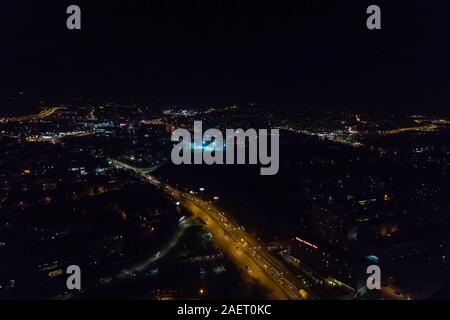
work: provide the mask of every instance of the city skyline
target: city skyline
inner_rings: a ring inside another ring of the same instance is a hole
[[[310,300],[448,300],[450,296],[450,185],[450,82],[449,1],[438,1],[425,5],[423,1],[345,1],[305,0],[274,2],[247,0],[82,1],[44,1],[0,3],[0,65],[0,300],[176,300],[179,315],[212,315],[220,311],[194,302],[232,301],[224,305],[227,312],[267,312],[277,300],[293,300],[298,309]],[[250,300],[263,302],[243,308],[238,302]]]

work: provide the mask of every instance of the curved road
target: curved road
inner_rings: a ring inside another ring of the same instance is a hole
[[[192,215],[201,218],[205,223],[207,228],[213,235],[214,241],[219,248],[230,257],[233,262],[251,278],[256,279],[260,284],[269,289],[272,298],[285,300],[290,299],[300,300],[301,299],[318,299],[318,297],[301,283],[284,265],[268,252],[258,241],[235,222],[230,219],[226,214],[213,206],[212,204],[190,194],[182,192],[166,184],[161,182],[142,169],[136,168],[113,159],[112,162],[116,167],[133,171],[140,177],[146,181],[162,189],[176,201],[180,202]]]

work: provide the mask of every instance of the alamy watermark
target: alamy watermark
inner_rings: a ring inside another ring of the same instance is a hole
[[[81,268],[77,265],[71,265],[67,268],[66,273],[70,275],[67,279],[66,282],[67,289],[72,290],[81,290]]]
[[[66,25],[69,30],[80,30],[81,28],[81,10],[79,6],[77,5],[71,5],[67,7],[66,13],[70,15],[67,19],[66,21]]]
[[[371,276],[367,277],[366,285],[369,290],[373,290],[375,289],[380,290],[381,288],[381,270],[379,266],[377,265],[371,265],[367,267],[366,273]]]
[[[379,6],[375,5],[371,5],[367,8],[366,13],[371,15],[366,19],[366,25],[369,30],[380,30],[381,28],[381,10]]]
[[[202,121],[194,121],[194,138],[192,142],[191,133],[186,129],[177,129],[172,132],[171,140],[179,143],[174,146],[171,155],[172,162],[177,165],[184,164],[206,164],[210,165],[217,164],[258,164],[258,162],[265,167],[260,168],[260,175],[276,175],[279,169],[279,129],[273,129],[269,130],[265,129],[249,129],[245,131],[242,129],[226,129],[225,134],[225,140],[222,132],[218,129],[208,129],[203,134]],[[269,138],[270,140],[270,152],[269,149]]]
[[[69,30],[81,30],[81,8],[77,5],[72,4],[67,7],[66,12],[69,16],[68,16],[66,21],[66,25]],[[368,6],[366,12],[369,16],[366,21],[366,25],[369,30],[381,30],[381,10],[379,6],[375,4]]]

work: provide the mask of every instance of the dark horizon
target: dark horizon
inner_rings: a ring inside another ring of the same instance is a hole
[[[154,1],[145,3],[110,1],[87,2],[77,1],[82,11],[82,31],[69,31],[65,26],[68,1],[22,1],[18,3],[0,4],[3,49],[0,55],[3,63],[0,81],[0,92],[6,95],[22,92],[44,96],[56,96],[79,95],[97,97],[109,96],[152,99],[159,101],[200,104],[206,103],[251,102],[326,108],[332,110],[353,109],[370,111],[374,110],[440,112],[447,110],[450,65],[447,58],[450,52],[448,18],[450,7],[447,1],[438,1],[430,8],[425,9],[420,1],[376,2],[382,8],[382,30],[369,31],[365,25],[368,1],[331,3],[324,1],[290,1],[279,3],[248,1]]]

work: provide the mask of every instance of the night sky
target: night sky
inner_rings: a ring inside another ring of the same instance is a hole
[[[312,0],[280,1],[221,0],[109,1],[33,1],[9,0],[0,2],[0,32],[1,38],[0,66],[0,93],[9,95],[19,91],[36,94],[58,96],[76,95],[142,97],[176,103],[202,103],[255,102],[336,109],[351,108],[399,110],[448,110],[450,106],[450,6],[449,0],[419,1],[335,1]],[[82,31],[69,31],[66,27],[66,7],[77,3],[82,9]],[[369,31],[366,27],[366,7],[377,3],[382,9],[382,30]]]

